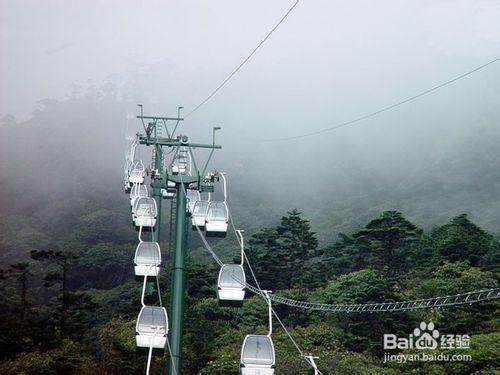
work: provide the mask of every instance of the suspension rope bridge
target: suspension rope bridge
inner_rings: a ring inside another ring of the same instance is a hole
[[[393,302],[372,303],[358,304],[327,304],[295,300],[274,294],[270,295],[270,299],[274,302],[298,308],[325,312],[346,313],[377,312],[388,312],[407,311],[434,308],[438,308],[465,305],[470,305],[481,302],[494,300],[500,298],[500,288],[490,288],[451,295],[441,296],[425,299],[421,299]],[[206,249],[212,257],[215,262],[220,266],[224,264],[210,246],[200,230],[198,228],[198,232]],[[261,294],[260,288],[247,283],[246,288],[256,294]],[[250,264],[247,257],[245,251],[246,263]]]
[[[489,288],[451,295],[434,297],[423,299],[376,303],[354,304],[345,303],[331,304],[327,304],[295,300],[274,294],[268,297],[274,302],[298,308],[325,312],[346,313],[377,312],[387,312],[408,311],[433,308],[438,308],[465,305],[470,305],[481,302],[495,300],[500,298],[500,288]],[[220,266],[224,264],[211,247],[200,229],[197,227],[201,239],[206,249],[216,263]],[[260,288],[247,283],[246,288],[256,294],[262,294]],[[246,252],[244,252],[246,263],[250,265]],[[229,217],[234,230],[234,226],[229,209]],[[258,284],[254,274],[254,281]]]

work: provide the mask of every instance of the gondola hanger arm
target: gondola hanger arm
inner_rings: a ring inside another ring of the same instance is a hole
[[[241,256],[240,265],[243,266],[244,264],[244,241],[243,234],[244,230],[236,230],[237,238],[240,245]]]
[[[263,296],[264,296],[266,300],[268,305],[269,325],[269,332],[267,336],[270,337],[271,337],[273,331],[272,322],[272,307],[271,300],[269,294],[273,292],[269,290],[262,290]]]

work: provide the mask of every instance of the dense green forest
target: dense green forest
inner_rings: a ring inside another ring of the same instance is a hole
[[[2,301],[1,320],[2,373],[100,373],[105,374],[144,373],[145,354],[136,353],[134,341],[135,320],[140,298],[140,284],[133,280],[131,259],[135,245],[133,238],[126,239],[120,234],[129,232],[125,199],[121,205],[99,210],[91,205],[76,214],[77,223],[67,223],[57,240],[43,235],[34,223],[23,223],[23,236],[15,236],[16,226],[9,225],[10,216],[2,215],[2,228],[8,229],[2,239],[2,251],[12,247],[29,252],[26,260],[13,263],[2,271]],[[307,220],[295,209],[282,217],[279,226],[259,230],[251,238],[247,252],[261,286],[297,299],[328,303],[343,302],[367,303],[431,297],[497,286],[500,243],[461,214],[426,234],[397,211],[387,211],[350,235],[342,234],[337,242],[321,248]],[[488,302],[478,305],[403,313],[334,314],[300,311],[279,304],[274,307],[304,350],[320,355],[319,365],[324,373],[397,373],[416,370],[422,373],[492,373],[497,370],[498,328],[497,303]],[[265,333],[266,306],[258,297],[249,295],[242,308],[219,308],[215,296],[216,267],[208,263],[204,266],[190,258],[188,281],[188,304],[184,353],[186,373],[223,374],[237,372],[241,343],[245,333]],[[405,333],[423,320],[430,320],[447,331],[471,335],[472,362],[452,362],[439,365],[423,364],[417,367],[394,364],[383,366],[381,340],[384,333]],[[277,355],[277,374],[308,373],[307,368],[282,330],[277,329],[275,336]],[[162,290],[168,290],[168,272],[164,271],[161,278]],[[155,358],[155,372],[163,367],[163,357]],[[200,246],[194,239],[189,246],[195,255]]]
[[[5,124],[0,130],[3,141],[28,132],[25,148],[19,149],[5,143],[1,154],[0,267],[0,326],[0,374],[140,374],[145,372],[146,355],[135,350],[134,337],[135,321],[140,305],[140,283],[134,280],[132,259],[138,237],[130,223],[128,199],[121,189],[122,154],[110,156],[105,151],[120,150],[122,135],[104,125],[114,121],[116,113],[106,108],[123,108],[107,96],[70,98],[63,102],[49,102],[25,124]],[[288,200],[286,209],[248,190],[240,182],[231,197],[236,225],[245,230],[248,257],[262,286],[289,298],[322,303],[362,303],[409,300],[458,293],[499,286],[500,242],[492,228],[498,227],[494,209],[499,199],[486,203],[498,187],[498,169],[492,169],[499,157],[486,154],[486,162],[475,164],[488,184],[471,183],[464,185],[443,175],[416,186],[409,182],[384,193],[381,184],[358,200],[344,201],[334,207],[316,202],[314,207],[303,211],[299,194]],[[400,373],[441,374],[492,374],[500,371],[498,302],[486,302],[468,306],[395,313],[336,314],[304,311],[277,304],[274,308],[303,350],[319,356],[318,364],[323,374],[396,374]],[[189,236],[184,362],[186,374],[236,374],[243,335],[266,332],[266,303],[249,292],[242,308],[218,307],[215,291],[218,269],[193,231]],[[420,363],[383,363],[383,333],[407,335],[422,321],[432,321],[442,332],[471,335],[470,362]],[[276,328],[274,338],[277,355],[276,374],[306,374],[310,371],[282,329]],[[228,263],[239,253],[236,238],[230,234],[226,239],[211,240],[215,250]],[[168,230],[160,241],[165,260],[160,282],[164,300],[168,302],[169,276]],[[79,124],[101,120],[95,152],[85,153],[86,143],[97,139]],[[474,218],[486,215],[479,225],[464,212],[443,217],[443,211],[460,210],[460,200],[474,212]],[[444,196],[457,186],[452,200],[429,201],[433,191]],[[80,108],[95,108],[89,119],[70,116]],[[164,357],[154,357],[152,373],[162,373]],[[60,142],[63,138],[80,139],[67,145]],[[109,161],[96,167],[101,157]],[[168,203],[163,213],[168,217]]]

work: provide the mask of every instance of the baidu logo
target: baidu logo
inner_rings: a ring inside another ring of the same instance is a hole
[[[406,337],[399,337],[394,334],[384,334],[383,341],[384,349],[388,350],[401,349],[445,349],[469,349],[470,341],[470,335],[441,334],[435,327],[434,322],[421,322],[418,327],[415,328],[412,333]]]
[[[434,322],[425,323],[427,322],[421,322],[419,327],[415,328],[413,332],[413,335],[415,339],[415,348],[420,349],[435,349],[438,347],[438,343],[437,339],[438,339],[440,335],[438,330],[434,329]]]

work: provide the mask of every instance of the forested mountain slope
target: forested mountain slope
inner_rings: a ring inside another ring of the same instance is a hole
[[[1,373],[10,374],[136,374],[144,373],[145,354],[135,352],[134,329],[139,306],[140,286],[133,278],[132,258],[138,237],[130,224],[128,200],[121,187],[123,128],[115,125],[129,103],[117,102],[111,92],[47,102],[27,123],[0,126],[0,226],[1,296],[0,319]],[[500,244],[496,238],[500,221],[500,158],[494,147],[500,133],[485,125],[485,133],[464,139],[462,149],[441,157],[433,156],[434,164],[408,165],[408,175],[397,184],[377,180],[372,186],[360,177],[359,184],[330,195],[328,184],[319,184],[306,191],[288,186],[280,199],[277,193],[255,188],[257,182],[244,179],[245,172],[233,166],[234,160],[216,166],[228,170],[231,208],[238,228],[245,229],[248,256],[263,287],[270,288],[277,294],[320,303],[364,303],[406,300],[458,293],[497,286]],[[498,340],[498,302],[487,302],[476,305],[414,312],[342,314],[310,312],[279,305],[274,307],[303,350],[320,356],[318,364],[324,374],[406,373],[493,373],[500,370],[495,350]],[[189,235],[189,269],[184,361],[186,374],[236,374],[242,339],[246,333],[264,333],[266,329],[266,305],[256,296],[249,294],[242,308],[219,308],[215,296],[217,269],[194,232]],[[471,335],[471,362],[383,364],[382,338],[384,333],[407,335],[422,321],[432,321],[443,332]],[[281,328],[274,333],[277,356],[276,374],[305,374],[308,370]],[[213,241],[214,248],[226,262],[239,254],[234,236]],[[167,270],[161,276],[161,290],[168,291],[169,280]],[[156,357],[153,364],[155,373],[163,367],[163,358]],[[168,264],[168,236],[161,243]]]

